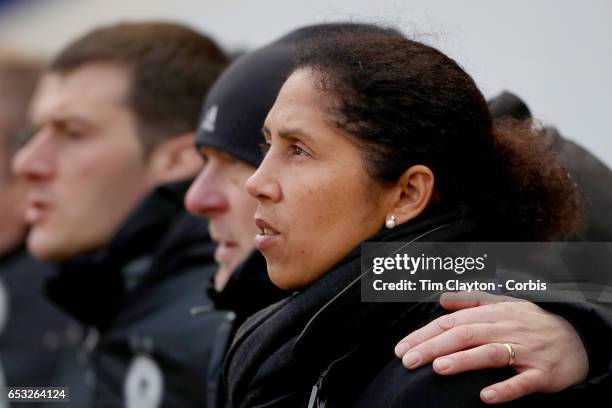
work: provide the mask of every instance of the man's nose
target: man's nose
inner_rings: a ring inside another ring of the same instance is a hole
[[[55,167],[55,144],[52,136],[48,131],[40,130],[23,146],[20,148],[13,159],[12,165],[14,173],[29,180],[41,180],[50,178],[54,175]]]
[[[211,175],[205,167],[191,185],[185,196],[184,203],[189,212],[195,215],[205,217],[211,217],[227,210],[229,208],[227,199],[219,187],[219,180]]]

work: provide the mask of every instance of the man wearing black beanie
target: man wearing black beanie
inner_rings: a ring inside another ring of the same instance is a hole
[[[236,329],[253,313],[281,299],[289,294],[273,285],[267,275],[265,259],[258,251],[254,250],[253,238],[258,231],[252,219],[257,203],[244,191],[244,183],[252,175],[264,157],[260,145],[262,140],[261,129],[265,118],[276,97],[277,93],[291,69],[291,57],[295,44],[294,39],[301,38],[299,30],[269,45],[241,57],[226,70],[208,93],[203,109],[201,122],[196,135],[196,147],[204,159],[205,165],[185,196],[185,204],[190,213],[209,218],[208,226],[211,237],[217,244],[215,259],[218,264],[218,269],[209,288],[209,295],[213,301],[216,309],[226,310],[225,323],[219,329],[209,366],[207,407],[223,407],[225,403],[225,391],[222,383],[221,370],[225,354]]]

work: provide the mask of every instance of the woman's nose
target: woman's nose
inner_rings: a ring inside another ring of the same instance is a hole
[[[282,191],[278,180],[276,179],[275,174],[279,174],[280,169],[276,168],[270,155],[267,155],[262,162],[254,174],[246,181],[245,186],[247,192],[253,197],[259,201],[269,200],[273,202],[278,202],[282,197]]]

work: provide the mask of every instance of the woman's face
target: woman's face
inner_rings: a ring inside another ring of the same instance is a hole
[[[256,247],[265,255],[271,280],[281,288],[294,290],[304,288],[318,279],[351,250],[382,227],[387,216],[385,203],[390,201],[388,191],[366,175],[363,160],[357,147],[348,137],[330,123],[331,116],[323,108],[330,99],[315,88],[315,80],[311,71],[302,69],[293,73],[284,84],[264,124],[264,133],[269,149],[259,168],[246,184],[247,191],[259,201],[255,217],[260,233],[255,237]]]

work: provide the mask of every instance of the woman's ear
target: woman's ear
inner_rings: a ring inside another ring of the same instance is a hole
[[[194,145],[194,133],[186,133],[181,135],[172,137],[155,148],[151,154],[148,161],[148,169],[150,178],[154,185],[159,185],[172,182],[195,177],[201,168],[202,164],[202,160]]]
[[[433,173],[429,167],[422,165],[414,165],[406,170],[399,178],[394,188],[395,192],[391,208],[388,214],[386,214],[388,220],[394,217],[395,224],[399,225],[409,221],[415,218],[422,213],[430,202],[434,189],[434,177]]]

